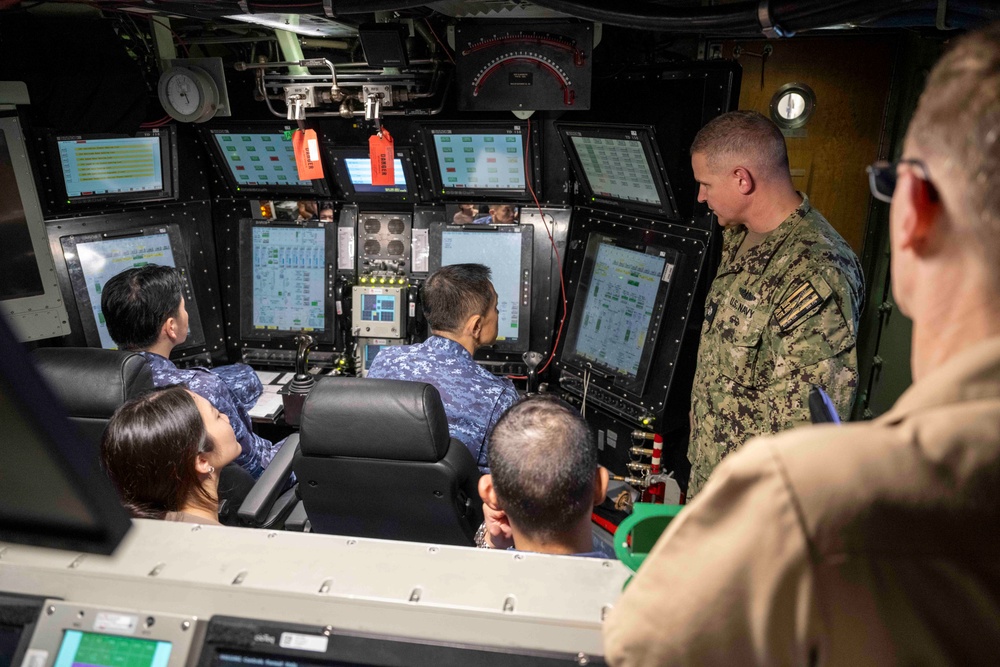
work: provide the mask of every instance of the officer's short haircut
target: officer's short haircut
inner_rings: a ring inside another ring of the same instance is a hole
[[[101,297],[101,306],[109,334],[121,350],[141,350],[152,346],[158,338],[162,326],[169,317],[176,317],[179,313],[182,295],[182,287],[179,273],[172,267],[151,264],[138,268],[127,269],[111,278],[104,286]]]
[[[945,202],[955,210],[950,211],[957,232],[969,236],[967,246],[979,254],[1000,281],[1000,139],[1000,24],[995,23],[988,27],[957,38],[952,46],[932,69],[908,130],[906,146],[918,154],[902,154],[903,158],[920,158],[927,162],[930,181],[946,187],[954,196]]]
[[[713,119],[698,132],[690,149],[691,154],[700,153],[705,155],[709,168],[714,171],[742,164],[749,169],[781,176],[789,176],[789,165],[784,137],[779,129],[772,121],[756,111],[733,111],[721,115]]]
[[[592,511],[598,456],[594,432],[575,409],[555,397],[542,395],[523,399],[510,408],[498,421],[489,438],[488,461],[496,494],[511,523],[523,532],[538,539],[550,539],[566,532]]]
[[[427,279],[422,291],[422,299],[425,316],[432,330],[458,333],[468,318],[477,315],[485,316],[492,302],[491,271],[486,265],[469,263],[444,266],[436,271]]]

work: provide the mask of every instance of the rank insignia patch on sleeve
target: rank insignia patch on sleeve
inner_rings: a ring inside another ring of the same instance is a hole
[[[774,311],[775,320],[782,331],[790,330],[807,317],[819,310],[825,300],[809,281],[805,281],[794,287],[789,294]]]

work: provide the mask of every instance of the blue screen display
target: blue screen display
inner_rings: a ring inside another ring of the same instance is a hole
[[[254,329],[264,331],[310,331],[323,330],[326,324],[325,278],[326,272],[325,228],[254,227],[252,231],[252,260],[253,282],[252,323]]]
[[[372,178],[371,163],[369,158],[346,158],[344,161],[348,171],[348,175],[354,188],[355,192],[374,193],[407,193],[407,185],[403,169],[402,160],[398,158],[394,159],[394,185],[372,185]]]

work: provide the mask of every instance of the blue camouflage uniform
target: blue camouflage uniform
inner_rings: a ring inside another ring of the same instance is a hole
[[[469,449],[482,472],[488,472],[486,438],[499,418],[519,397],[510,379],[495,376],[480,366],[463,346],[452,340],[436,335],[419,344],[383,348],[375,358],[368,373],[369,378],[404,380],[430,383],[438,389],[447,415],[451,437],[460,441]]]
[[[179,369],[170,360],[151,352],[141,350],[140,354],[146,358],[151,368],[154,386],[159,387],[175,384],[183,384],[191,391],[205,398],[217,409],[228,417],[242,452],[236,460],[237,464],[246,469],[255,479],[259,478],[280,447],[253,433],[251,420],[247,411],[253,407],[263,390],[261,383],[253,369],[243,363],[217,367],[212,369],[200,368]]]

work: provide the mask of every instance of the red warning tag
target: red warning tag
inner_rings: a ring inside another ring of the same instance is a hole
[[[387,129],[383,127],[380,134],[372,135],[369,140],[370,159],[373,185],[395,185],[394,170],[394,141]]]
[[[303,180],[321,179],[324,177],[316,131],[310,129],[303,130],[299,129],[293,134],[292,141],[298,173],[298,179]]]

